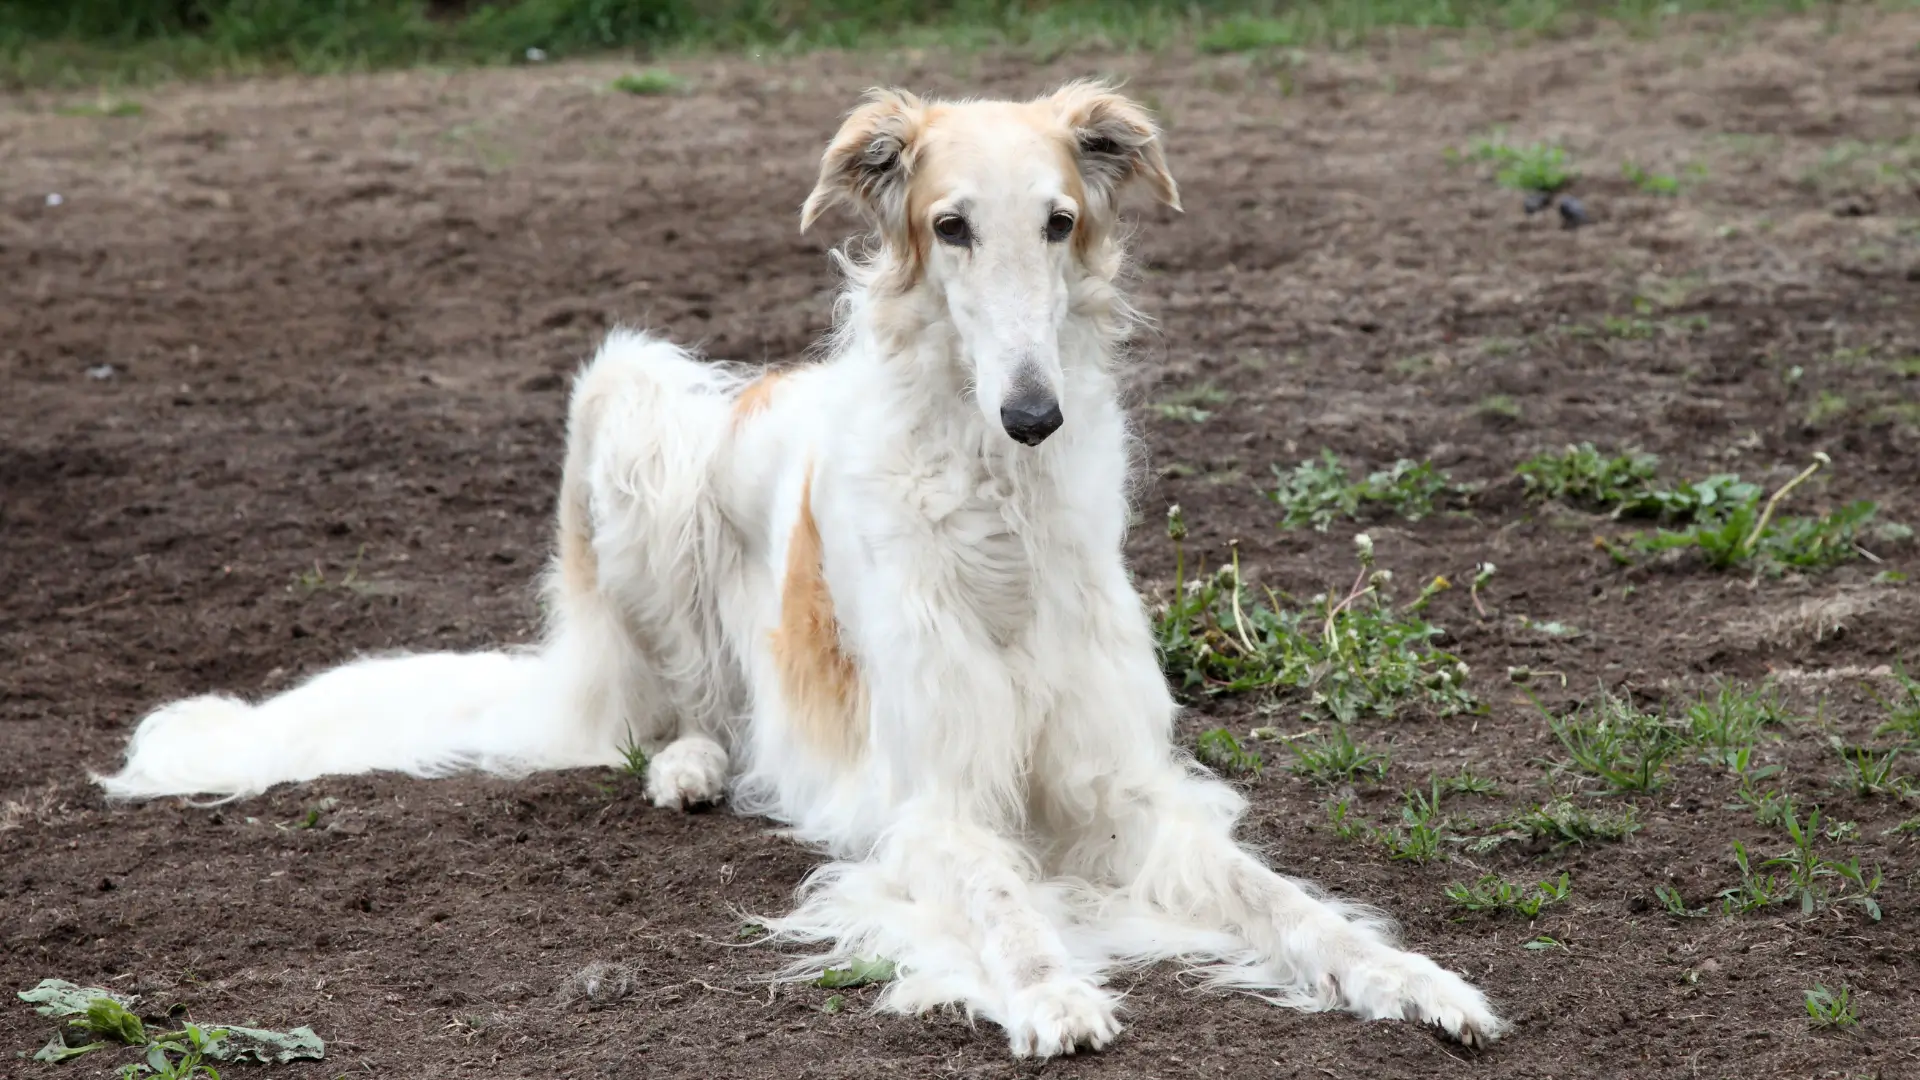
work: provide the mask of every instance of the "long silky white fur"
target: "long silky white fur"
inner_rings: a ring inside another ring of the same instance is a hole
[[[950,1003],[1005,1027],[1015,1053],[1058,1054],[1114,1038],[1118,999],[1102,980],[1116,967],[1182,959],[1214,985],[1251,991],[1288,1006],[1429,1021],[1468,1041],[1495,1037],[1503,1026],[1479,991],[1426,957],[1393,946],[1385,920],[1280,875],[1233,837],[1245,803],[1231,787],[1194,765],[1172,740],[1176,708],[1156,661],[1149,617],[1122,564],[1132,450],[1116,374],[1130,311],[1106,276],[1069,280],[1058,340],[1064,427],[1038,447],[1019,446],[982,416],[936,281],[888,294],[886,255],[850,263],[830,358],[783,377],[761,413],[743,418],[735,408],[743,377],[641,333],[614,332],[574,387],[562,503],[590,529],[597,587],[567,588],[564,553],[549,590],[552,624],[542,646],[526,652],[361,659],[254,706],[215,696],[167,705],[140,722],[121,773],[100,780],[114,796],[245,795],[285,781],[386,768],[426,776],[468,767],[504,773],[614,762],[629,741],[654,753],[648,784],[656,802],[701,801],[726,790],[737,810],[770,816],[833,858],[803,884],[795,911],[766,921],[775,940],[819,946],[790,976],[863,954],[889,956],[900,970],[883,1003],[910,1012]],[[819,529],[840,639],[869,697],[856,755],[835,754],[808,742],[788,711],[769,641],[780,616],[782,570],[804,493]]]

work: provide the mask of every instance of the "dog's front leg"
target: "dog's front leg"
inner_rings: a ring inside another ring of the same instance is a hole
[[[1044,913],[1032,886],[1031,860],[1014,842],[957,814],[953,807],[928,798],[908,805],[883,845],[881,858],[899,861],[904,879],[916,903],[963,918],[965,939],[976,949],[994,1000],[968,1002],[1004,1026],[1014,1055],[1046,1057],[1107,1045],[1119,1031],[1112,995],[1076,970],[1054,921]]]
[[[1063,665],[1080,674],[1068,688],[1039,773],[1048,787],[1041,805],[1054,824],[1058,869],[1115,888],[1120,910],[1234,935],[1249,944],[1256,959],[1227,979],[1305,1008],[1344,1008],[1367,1018],[1404,1018],[1431,1022],[1469,1045],[1496,1038],[1504,1026],[1479,990],[1425,956],[1395,948],[1384,921],[1353,905],[1333,901],[1276,872],[1233,837],[1245,802],[1229,785],[1191,765],[1171,742],[1174,702],[1160,673],[1146,615],[1123,580],[1117,580],[1090,606],[1079,651]]]

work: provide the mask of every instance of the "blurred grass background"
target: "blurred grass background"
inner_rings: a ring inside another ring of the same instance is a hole
[[[1839,17],[1836,0],[1181,0],[5,0],[0,3],[0,85],[15,87],[136,83],[183,76],[282,70],[316,73],[431,64],[509,63],[614,51],[650,54],[702,48],[790,50],[918,45],[959,49],[1020,45],[1044,54],[1082,47],[1151,48],[1187,43],[1212,52],[1355,43],[1388,28],[1475,28],[1552,33],[1598,18],[1651,27],[1668,18],[1707,11],[1740,15],[1817,11]],[[1919,0],[1867,0],[1885,6],[1914,6]]]

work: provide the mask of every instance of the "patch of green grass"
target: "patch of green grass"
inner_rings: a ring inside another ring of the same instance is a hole
[[[1682,746],[1681,738],[1665,717],[1644,712],[1625,698],[1603,690],[1566,717],[1547,717],[1552,730],[1571,759],[1561,765],[1602,781],[1610,792],[1620,793],[1653,791],[1662,785],[1668,764]]]
[[[1828,191],[1847,189],[1904,187],[1920,179],[1920,135],[1891,140],[1866,140],[1844,139],[1827,148],[1816,162],[1802,173],[1801,181],[1809,186]]]
[[[1498,783],[1492,779],[1474,773],[1469,766],[1453,777],[1446,778],[1442,783],[1443,789],[1452,794],[1497,795],[1500,791]]]
[[[1467,846],[1470,851],[1482,854],[1510,841],[1541,845],[1556,853],[1570,847],[1599,842],[1616,842],[1624,839],[1641,828],[1635,808],[1627,805],[1617,810],[1596,810],[1578,805],[1566,798],[1558,798],[1534,808],[1507,821],[1502,830],[1470,841]]]
[[[1848,414],[1853,407],[1845,396],[1829,390],[1819,390],[1814,401],[1807,409],[1804,419],[1808,427],[1821,427]]]
[[[1494,394],[1481,399],[1476,406],[1476,411],[1483,417],[1508,420],[1519,420],[1523,414],[1523,409],[1516,399],[1507,394]]]
[[[1441,790],[1437,777],[1428,790],[1411,789],[1404,793],[1399,824],[1389,830],[1376,830],[1372,837],[1385,847],[1390,859],[1424,864],[1438,858],[1445,833],[1446,819],[1441,812]]]
[[[1548,879],[1531,886],[1513,882],[1496,875],[1485,875],[1473,883],[1449,883],[1444,888],[1445,896],[1457,906],[1469,912],[1509,912],[1530,920],[1538,916],[1541,910],[1566,899],[1570,889],[1570,876],[1564,872],[1556,879]]]
[[[1847,1029],[1857,1026],[1858,1022],[1850,989],[1843,984],[1836,992],[1821,984],[1817,984],[1804,992],[1804,1005],[1811,1025],[1818,1028],[1832,1028]]]
[[[1203,52],[1219,53],[1252,51],[1297,45],[1301,43],[1302,36],[1298,22],[1293,19],[1252,16],[1234,16],[1221,21],[1200,35],[1195,46]]]
[[[1185,524],[1176,506],[1169,514],[1169,533],[1176,545],[1176,578],[1172,597],[1156,611],[1155,628],[1159,658],[1177,693],[1188,699],[1252,692],[1302,691],[1309,695],[1306,712],[1345,722],[1361,715],[1391,716],[1406,703],[1420,703],[1444,716],[1478,707],[1466,684],[1467,668],[1458,658],[1431,645],[1441,631],[1412,610],[1396,608],[1387,591],[1392,574],[1374,567],[1372,541],[1363,534],[1355,539],[1361,562],[1359,574],[1344,595],[1328,593],[1295,607],[1269,588],[1260,596],[1241,577],[1238,562],[1187,581],[1184,550]]]
[[[1659,459],[1655,455],[1634,451],[1613,455],[1604,454],[1589,443],[1568,446],[1560,452],[1544,452],[1522,462],[1516,469],[1528,496],[1536,499],[1560,501],[1610,510],[1616,510],[1638,503],[1655,484]]]
[[[1246,748],[1230,731],[1223,727],[1210,730],[1200,735],[1197,741],[1196,756],[1199,761],[1218,772],[1228,774],[1259,774],[1263,767],[1263,758],[1257,751]]]
[[[1678,0],[1658,7],[1626,2],[1581,8],[1521,0],[1303,0],[1033,0],[822,0],[778,4],[755,0],[545,0],[449,5],[417,0],[79,0],[73,3],[23,3],[0,6],[0,86],[75,85],[281,70],[322,73],[430,64],[522,63],[622,50],[751,49],[762,51],[931,47],[949,51],[1012,47],[1046,59],[1071,49],[1152,49],[1192,43],[1216,51],[1270,50],[1288,45],[1354,47],[1394,27],[1544,31],[1599,15],[1645,27],[1699,10],[1725,10],[1724,0]],[[1804,0],[1756,0],[1741,11],[1801,10]],[[1880,160],[1878,149],[1845,160]]]
[[[1843,861],[1821,857],[1813,846],[1822,829],[1821,815],[1816,808],[1803,825],[1797,813],[1788,811],[1782,823],[1792,846],[1781,854],[1764,860],[1756,870],[1744,843],[1733,841],[1732,858],[1741,879],[1738,884],[1720,892],[1722,913],[1731,916],[1795,903],[1806,916],[1842,903],[1859,907],[1874,922],[1883,916],[1876,895],[1884,881],[1881,870],[1864,871],[1855,857]]]
[[[1913,778],[1899,774],[1897,770],[1900,747],[1881,752],[1865,747],[1849,747],[1836,741],[1835,748],[1841,759],[1844,771],[1837,783],[1853,792],[1856,797],[1864,799],[1879,796],[1906,797],[1915,791]]]
[[[122,99],[114,100],[102,98],[92,102],[83,102],[59,107],[56,111],[59,115],[75,117],[120,118],[138,117],[144,114],[144,107],[137,102]]]
[[[1277,465],[1272,468],[1281,485],[1267,496],[1283,510],[1281,528],[1292,529],[1308,525],[1324,533],[1335,519],[1358,520],[1379,510],[1416,522],[1433,512],[1436,498],[1463,490],[1429,462],[1400,459],[1388,468],[1370,473],[1356,482],[1337,454],[1324,449],[1318,459],[1308,459],[1285,471]]]
[[[1766,681],[1756,686],[1745,686],[1727,681],[1719,681],[1711,693],[1703,694],[1687,706],[1684,715],[1687,739],[1692,745],[1714,751],[1733,750],[1754,745],[1766,729],[1785,726],[1798,719],[1787,706],[1775,685]]]
[[[1455,155],[1471,161],[1492,164],[1495,169],[1495,181],[1502,186],[1520,191],[1552,193],[1567,187],[1578,175],[1565,150],[1559,146],[1545,143],[1513,144],[1505,141],[1503,133],[1497,131],[1494,135],[1474,141],[1463,154]]]
[[[1860,557],[1860,542],[1870,530],[1894,540],[1908,531],[1894,523],[1876,523],[1877,504],[1858,500],[1813,517],[1778,515],[1776,510],[1793,490],[1831,462],[1825,454],[1815,454],[1815,462],[1767,497],[1761,488],[1732,474],[1719,474],[1669,490],[1650,486],[1614,509],[1615,517],[1630,515],[1653,516],[1684,526],[1628,535],[1623,546],[1596,540],[1618,562],[1632,562],[1630,552],[1654,555],[1678,551],[1693,551],[1712,569],[1749,569],[1771,574],[1825,569]]]
[[[1873,694],[1886,711],[1886,718],[1875,728],[1875,737],[1894,735],[1899,737],[1908,744],[1920,744],[1920,679],[1912,678],[1903,665],[1896,668],[1891,676],[1897,688],[1891,696],[1881,696],[1877,690]]]
[[[623,75],[613,80],[610,85],[613,90],[636,96],[657,96],[679,93],[685,89],[685,81],[672,73],[661,69],[648,69],[639,72]]]
[[[1629,160],[1622,164],[1622,174],[1625,179],[1644,192],[1659,195],[1676,195],[1681,187],[1678,176],[1653,172]]]
[[[1364,774],[1377,779],[1383,777],[1390,763],[1390,755],[1354,741],[1346,724],[1335,723],[1331,735],[1313,734],[1289,740],[1284,744],[1295,758],[1291,771],[1321,783],[1349,782]]]

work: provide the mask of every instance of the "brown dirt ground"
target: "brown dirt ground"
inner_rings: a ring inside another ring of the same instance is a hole
[[[1916,807],[1842,792],[1817,730],[1768,750],[1796,793],[1861,826],[1856,843],[1822,845],[1886,867],[1882,923],[1851,912],[1678,920],[1647,904],[1662,881],[1699,904],[1733,882],[1728,842],[1783,846],[1728,801],[1733,783],[1691,763],[1638,805],[1647,827],[1624,843],[1538,857],[1515,851],[1421,868],[1328,833],[1321,790],[1275,766],[1254,783],[1249,835],[1286,867],[1398,914],[1412,943],[1473,974],[1521,1023],[1508,1042],[1474,1056],[1415,1029],[1190,992],[1167,972],[1130,980],[1129,1031],[1109,1052],[1040,1066],[1010,1064],[998,1033],[954,1019],[823,1013],[826,990],[763,985],[774,958],[732,946],[736,909],[778,909],[814,859],[750,819],[648,810],[631,779],[600,772],[426,782],[384,777],[322,781],[212,811],[168,803],[109,809],[87,784],[145,708],[190,692],[269,689],[368,649],[490,646],[529,638],[560,448],[564,377],[614,321],[647,322],[733,359],[793,358],[822,330],[832,286],[820,238],[794,228],[819,147],[860,87],[887,79],[938,92],[1034,93],[1069,75],[1114,71],[1165,114],[1188,213],[1142,215],[1137,299],[1160,323],[1141,343],[1144,403],[1209,380],[1230,396],[1197,426],[1140,410],[1155,467],[1131,553],[1148,586],[1172,574],[1158,516],[1176,499],[1196,524],[1193,548],[1217,561],[1233,536],[1261,579],[1307,594],[1349,574],[1352,527],[1283,534],[1253,488],[1270,466],[1330,448],[1372,464],[1421,455],[1489,488],[1462,513],[1369,527],[1401,581],[1497,562],[1484,620],[1457,589],[1434,606],[1491,710],[1485,716],[1362,724],[1395,754],[1388,783],[1355,794],[1374,821],[1393,816],[1399,791],[1470,763],[1506,793],[1456,804],[1484,821],[1543,797],[1551,737],[1503,675],[1511,664],[1546,670],[1549,705],[1603,682],[1660,700],[1719,676],[1778,678],[1804,709],[1856,740],[1875,722],[1861,671],[1920,654],[1916,588],[1872,584],[1875,569],[1920,570],[1912,545],[1818,578],[1750,581],[1685,564],[1622,571],[1591,549],[1594,518],[1525,503],[1508,477],[1520,456],[1578,439],[1649,448],[1683,474],[1732,469],[1777,483],[1822,448],[1837,466],[1798,506],[1870,496],[1894,519],[1920,523],[1920,379],[1894,362],[1920,354],[1920,18],[1854,14],[1837,31],[1798,21],[1526,43],[1411,37],[1370,51],[1263,61],[1194,55],[742,58],[682,63],[690,94],[640,99],[606,92],[616,64],[179,86],[143,95],[142,118],[63,116],[52,97],[0,98],[0,950],[0,983],[17,990],[45,976],[104,982],[205,1018],[312,1025],[331,1042],[330,1062],[273,1075],[414,1077],[1335,1076],[1920,1076],[1920,847],[1882,833]],[[1572,148],[1596,226],[1568,233],[1443,153],[1498,125]],[[1440,887],[1488,868],[1519,877],[1571,872],[1574,896],[1538,921],[1450,913]],[[32,1066],[48,1025],[19,1004],[0,1010],[6,1076],[102,1075],[106,1062]],[[565,1003],[568,976],[594,960],[632,965],[636,992],[605,1009]],[[1863,1021],[1853,1034],[1809,1031],[1800,996],[1814,982],[1852,986]],[[1642,194],[1618,177],[1623,157],[1669,171],[1701,161],[1708,175],[1674,199]],[[1642,294],[1673,324],[1649,340],[1565,333],[1632,310]],[[1189,729],[1251,722],[1244,702],[1195,715]],[[1573,640],[1525,629],[1519,615],[1581,627]]]

